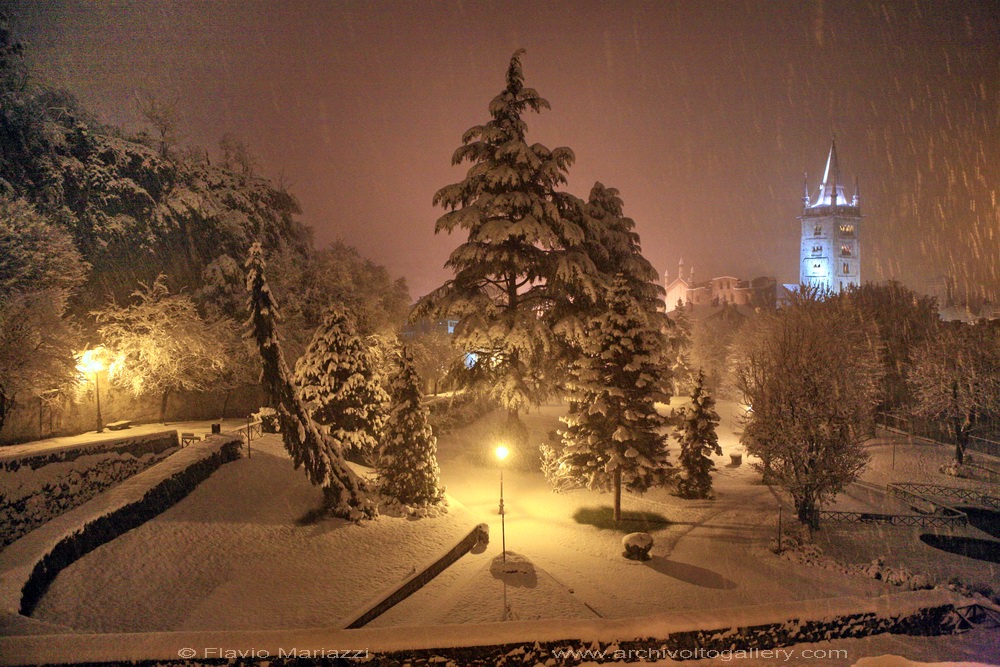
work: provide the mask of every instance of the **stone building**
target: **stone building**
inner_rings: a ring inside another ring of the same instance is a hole
[[[834,140],[831,145],[822,182],[815,200],[810,199],[807,182],[801,217],[800,283],[813,286],[825,291],[841,292],[850,285],[861,285],[861,268],[860,235],[861,223],[860,192],[855,178],[855,194],[850,202],[846,198]]]

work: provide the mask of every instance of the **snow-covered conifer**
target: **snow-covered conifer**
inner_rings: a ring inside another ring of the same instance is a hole
[[[582,354],[572,367],[569,385],[570,413],[562,419],[568,427],[560,432],[564,444],[560,468],[562,473],[594,489],[615,492],[615,520],[620,519],[621,487],[639,493],[667,481],[673,471],[668,461],[665,437],[658,432],[665,424],[665,418],[656,411],[655,402],[669,399],[668,345],[661,328],[650,322],[650,316],[631,294],[626,279],[618,276],[607,296],[607,309],[589,321],[582,343]]]
[[[673,325],[670,329],[669,335],[674,356],[672,366],[674,395],[686,393],[692,389],[695,377],[691,360],[692,338],[692,324],[685,311],[683,303],[678,299],[678,306],[671,315]]]
[[[680,411],[674,435],[680,445],[679,463],[683,472],[678,482],[678,489],[681,496],[687,498],[707,498],[711,496],[712,484],[711,473],[715,466],[709,454],[721,455],[722,451],[717,438],[716,429],[720,419],[714,407],[715,402],[709,391],[704,386],[705,377],[703,372],[699,371],[691,395],[691,404]]]
[[[323,488],[325,509],[332,515],[353,520],[373,517],[378,513],[375,505],[366,495],[366,484],[346,463],[339,452],[333,449],[318,430],[298,394],[281,350],[276,327],[279,317],[276,304],[266,281],[263,251],[259,243],[253,243],[247,263],[247,287],[250,294],[248,301],[249,318],[247,322],[248,334],[257,344],[263,364],[262,385],[277,411],[284,446],[290,455],[296,468],[303,466],[309,481]]]
[[[548,318],[564,347],[563,354],[569,364],[579,353],[579,343],[586,321],[604,308],[604,296],[618,275],[624,280],[630,294],[652,318],[661,320],[664,326],[668,324],[663,314],[662,289],[656,282],[658,273],[642,254],[639,236],[634,230],[635,222],[623,214],[624,204],[618,190],[596,182],[586,202],[561,192],[557,200],[564,218],[575,221],[584,232],[583,241],[577,245],[567,245],[567,253],[581,255],[576,264],[589,270],[559,275],[554,284],[564,295],[548,312]]]
[[[391,383],[391,409],[385,424],[382,443],[378,451],[376,465],[381,493],[407,505],[424,506],[439,503],[443,498],[443,492],[439,480],[439,470],[436,458],[436,439],[428,422],[429,414],[427,408],[421,405],[420,379],[415,369],[412,357],[408,349],[404,347],[399,356],[399,368]]]
[[[341,309],[333,309],[327,315],[295,368],[295,382],[299,389],[301,397],[315,422],[323,426],[334,447],[344,455],[366,459],[372,455],[377,447],[384,421],[384,405],[388,400],[377,375],[378,357],[376,351],[358,336],[355,326],[349,316]]]
[[[581,275],[591,270],[584,254],[567,252],[567,246],[580,243],[584,234],[576,223],[561,216],[555,188],[566,183],[566,171],[575,159],[570,148],[549,149],[538,143],[528,144],[525,112],[538,112],[551,106],[534,89],[525,87],[520,50],[511,57],[504,88],[489,105],[490,121],[467,130],[451,161],[456,165],[466,161],[472,164],[463,181],[440,189],[432,202],[449,210],[437,221],[436,232],[452,232],[457,228],[467,230],[468,239],[453,251],[446,264],[456,273],[453,279],[419,301],[416,314],[438,319],[456,318],[455,345],[472,354],[475,362],[467,376],[507,410],[510,436],[517,439],[526,433],[518,413],[543,398],[552,386],[545,367],[552,362],[552,333],[549,323],[541,316],[564,294],[554,286],[556,276]]]

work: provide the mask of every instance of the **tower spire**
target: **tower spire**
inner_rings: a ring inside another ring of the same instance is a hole
[[[810,204],[810,198],[808,188],[808,173],[804,171],[804,193],[803,200],[804,208],[808,208]]]
[[[860,205],[860,190],[859,179],[857,175],[855,177],[855,191],[852,202],[852,205],[856,207]]]
[[[831,146],[825,168],[820,190],[819,199],[816,205],[825,205],[836,206],[843,187],[841,183],[841,176],[836,147],[835,137],[831,137]],[[845,204],[847,197],[843,197]]]

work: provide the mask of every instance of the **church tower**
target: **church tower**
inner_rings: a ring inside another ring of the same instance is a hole
[[[831,145],[822,182],[816,200],[810,200],[807,182],[801,217],[800,283],[839,293],[850,285],[861,285],[860,262],[860,228],[861,216],[859,188],[855,179],[855,193],[851,201],[846,200],[834,140]]]

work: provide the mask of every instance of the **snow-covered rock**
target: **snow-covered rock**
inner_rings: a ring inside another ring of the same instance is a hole
[[[643,561],[650,560],[651,556],[649,554],[654,542],[652,536],[644,532],[635,532],[627,535],[622,539],[622,543],[624,550],[623,555],[626,559]]]

